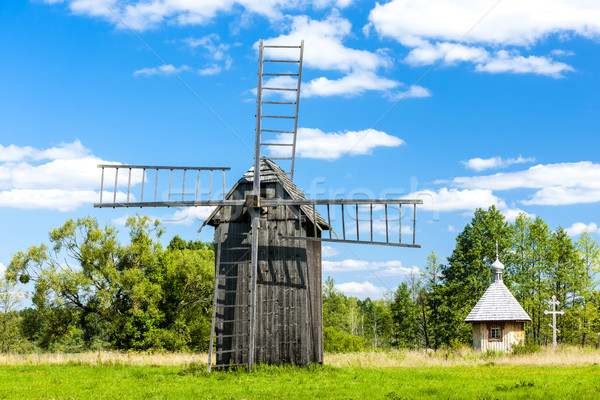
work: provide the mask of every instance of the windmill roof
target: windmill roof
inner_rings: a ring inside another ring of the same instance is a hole
[[[502,281],[496,281],[490,285],[481,298],[465,319],[465,322],[502,321],[530,321],[532,320]]]
[[[260,167],[261,182],[277,182],[281,184],[292,200],[307,200],[302,192],[292,181],[282,169],[273,161],[267,158],[261,158]],[[303,213],[313,224],[317,225],[319,229],[324,230],[329,229],[329,225],[325,220],[318,212],[314,213],[311,205],[300,205],[299,207]],[[254,166],[252,166],[238,181],[232,188],[226,196],[226,199],[230,197],[240,184],[253,183],[254,179]],[[209,224],[219,211],[221,207],[219,206],[212,212],[203,225]],[[314,216],[316,213],[316,223]]]

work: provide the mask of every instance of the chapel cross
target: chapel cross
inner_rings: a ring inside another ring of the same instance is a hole
[[[556,350],[557,346],[557,332],[560,333],[560,330],[557,329],[556,324],[556,315],[559,314],[563,315],[564,311],[563,310],[559,311],[556,311],[556,306],[560,304],[560,302],[556,300],[556,296],[554,295],[553,295],[551,300],[547,301],[552,307],[552,311],[544,311],[544,314],[549,315],[547,314],[552,314],[553,318],[553,323],[548,325],[553,329],[553,349]]]

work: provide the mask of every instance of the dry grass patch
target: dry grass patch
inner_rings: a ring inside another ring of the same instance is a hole
[[[359,367],[363,368],[471,366],[493,363],[499,365],[544,366],[575,366],[600,365],[600,350],[567,346],[559,348],[556,352],[549,348],[544,348],[538,353],[519,355],[496,353],[484,353],[474,352],[469,348],[454,350],[423,351],[406,349],[383,351],[335,354],[325,353],[324,364],[336,367]],[[98,352],[70,353],[8,354],[0,354],[0,365],[115,365],[138,366],[182,366],[206,364],[209,356],[205,353],[156,353],[102,351]]]
[[[367,368],[390,367],[432,367],[455,366],[471,366],[485,364],[492,362],[499,365],[546,366],[573,366],[600,365],[600,350],[587,348],[571,347],[560,347],[557,351],[553,351],[551,347],[542,348],[541,352],[522,355],[516,355],[500,353],[485,353],[475,352],[469,348],[461,348],[457,350],[441,350],[435,351],[429,350],[423,351],[402,349],[398,350],[370,352],[337,354],[325,354],[325,364],[340,367],[362,367]]]
[[[154,353],[132,352],[102,351],[97,352],[73,353],[50,353],[28,354],[0,354],[0,364],[9,365],[70,365],[74,364],[91,365],[116,365],[139,366],[186,366],[192,364],[196,364],[207,363],[208,357],[207,353]]]

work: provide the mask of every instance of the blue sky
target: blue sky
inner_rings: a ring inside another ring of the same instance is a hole
[[[252,165],[258,39],[285,44],[306,40],[295,183],[311,197],[404,196],[423,198],[416,233],[421,250],[352,245],[326,246],[324,253],[324,276],[331,275],[345,293],[363,298],[392,290],[413,270],[422,266],[432,250],[442,257],[449,256],[457,233],[468,223],[475,209],[495,204],[511,220],[520,212],[542,216],[552,227],[563,226],[574,236],[587,229],[598,239],[598,203],[600,199],[600,163],[598,159],[600,115],[600,3],[584,0],[444,0],[375,2],[346,0],[195,1],[169,0],[38,0],[27,2],[8,1],[0,4],[0,219],[1,223],[0,266],[8,264],[13,252],[47,240],[48,231],[70,218],[92,215],[104,223],[120,224],[136,210],[92,208],[99,196],[99,163],[232,167],[226,178],[229,187]],[[187,239],[211,240],[212,228],[195,233],[209,210],[143,209],[148,214],[164,219],[168,237],[178,234]]]

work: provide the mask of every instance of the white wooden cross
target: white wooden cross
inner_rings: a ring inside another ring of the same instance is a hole
[[[551,300],[548,301],[548,302],[552,308],[552,311],[544,311],[544,315],[552,314],[553,318],[553,323],[548,325],[553,329],[553,349],[556,350],[557,346],[557,332],[560,333],[560,330],[557,329],[556,324],[556,315],[559,314],[563,315],[564,311],[563,310],[559,311],[556,311],[556,306],[560,304],[560,302],[556,300],[556,296],[554,295],[553,295]]]

